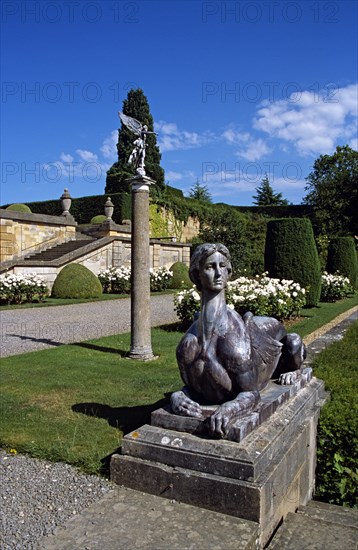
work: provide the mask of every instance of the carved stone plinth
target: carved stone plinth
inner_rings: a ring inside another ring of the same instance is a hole
[[[120,455],[113,455],[111,462],[111,479],[118,484],[204,508],[253,521],[259,524],[261,547],[267,542],[281,519],[300,505],[304,505],[312,497],[316,459],[316,427],[320,409],[326,397],[323,382],[315,378],[288,400],[285,392],[281,393],[285,400],[269,418],[239,442],[209,439],[203,435],[185,432],[155,425],[146,425],[124,437]],[[159,417],[163,418],[169,413],[162,410],[153,414],[154,423],[159,423]],[[240,433],[238,425],[235,430]]]

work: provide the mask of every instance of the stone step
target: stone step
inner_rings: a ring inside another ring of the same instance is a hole
[[[89,241],[84,239],[85,240],[75,240],[66,242],[34,254],[28,255],[23,259],[27,260],[36,261],[41,261],[57,259],[66,254],[82,247],[89,244]]]
[[[303,514],[312,518],[329,523],[355,528],[357,531],[357,543],[358,541],[358,509],[353,509],[345,507],[312,500],[305,506],[298,508],[298,513]]]
[[[355,526],[347,525],[346,520],[350,523],[355,514],[352,514],[343,512],[344,508],[333,506],[331,510],[323,509],[319,506],[310,504],[308,507],[300,507],[299,513],[290,513],[286,516],[285,520],[276,533],[268,547],[268,550],[301,550],[305,549],[316,550],[357,550],[358,532],[357,524],[358,514],[356,511]]]
[[[78,516],[68,521],[64,527],[57,530],[56,534],[41,538],[37,546],[37,550],[64,550],[75,549],[79,550],[94,549],[118,550],[120,548],[134,550],[204,550],[253,550],[257,549],[258,527],[256,523],[198,508],[171,500],[166,500],[159,497],[122,487],[118,487],[109,493],[94,505],[86,509]]]

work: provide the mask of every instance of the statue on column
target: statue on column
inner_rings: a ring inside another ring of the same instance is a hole
[[[149,134],[153,134],[158,135],[154,132],[148,131],[148,127],[146,125],[142,125],[139,121],[134,118],[124,114],[123,112],[119,112],[118,114],[122,123],[132,132],[137,136],[133,143],[134,147],[127,162],[135,167],[137,175],[146,176],[145,167],[146,143],[146,136]]]

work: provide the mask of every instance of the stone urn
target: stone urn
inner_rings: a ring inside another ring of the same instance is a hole
[[[69,210],[71,206],[71,197],[67,188],[65,188],[63,193],[60,198],[61,202],[62,210],[62,215],[64,216],[69,215]]]
[[[114,206],[112,202],[110,197],[108,197],[106,202],[104,206],[104,211],[108,221],[112,219],[113,212],[114,210]]]

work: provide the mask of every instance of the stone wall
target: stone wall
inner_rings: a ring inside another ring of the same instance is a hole
[[[84,253],[79,250],[70,254],[66,261],[38,262],[37,266],[33,261],[26,266],[26,261],[12,267],[8,271],[15,273],[24,273],[35,272],[44,277],[50,290],[57,275],[66,264],[71,263],[78,263],[83,265],[89,269],[96,275],[100,271],[108,268],[112,266],[117,267],[123,266],[127,267],[131,267],[131,240],[127,237],[115,237],[108,242],[107,238],[105,244],[94,249]],[[190,246],[182,243],[167,243],[153,240],[150,244],[150,266],[154,268],[165,266],[170,267],[174,262],[179,261],[183,262],[189,266],[190,262]],[[96,246],[92,242],[89,246]]]
[[[0,208],[0,261],[7,261],[22,258],[26,255],[37,252],[64,242],[75,239],[76,223],[72,217],[58,216],[52,216],[37,214],[8,211]]]

